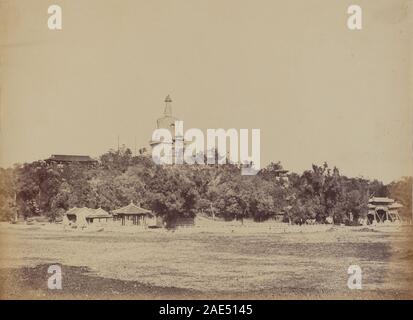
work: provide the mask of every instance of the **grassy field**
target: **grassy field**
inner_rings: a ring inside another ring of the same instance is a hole
[[[413,287],[413,248],[411,244],[412,226],[405,226],[398,229],[375,229],[356,227],[311,226],[271,228],[251,228],[244,226],[215,229],[201,228],[191,228],[174,231],[133,229],[94,231],[63,231],[60,225],[20,225],[0,224],[1,243],[0,278],[3,298],[61,298],[65,297],[100,298],[226,298],[347,298],[351,299],[368,298],[405,298],[410,296],[409,288]],[[63,272],[63,290],[47,290],[47,267],[51,264],[61,264]],[[362,290],[350,290],[347,286],[347,268],[354,263],[362,268]]]

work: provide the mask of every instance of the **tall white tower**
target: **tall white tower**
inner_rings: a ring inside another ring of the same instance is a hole
[[[172,142],[169,142],[172,144],[171,153],[172,154],[168,155],[173,161],[175,153],[175,146],[183,146],[183,132],[180,132],[177,136],[176,133],[175,126],[175,122],[180,120],[172,115],[172,100],[170,96],[171,95],[167,95],[164,101],[165,103],[164,112],[163,116],[157,119],[156,128],[159,129],[166,129],[170,131],[172,139]],[[161,144],[168,144],[168,142],[160,141],[150,141],[150,146],[153,148]],[[167,147],[163,150],[168,149]]]

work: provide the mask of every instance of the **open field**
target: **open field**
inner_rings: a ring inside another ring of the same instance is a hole
[[[61,225],[20,225],[0,224],[1,243],[0,278],[3,298],[96,298],[100,297],[119,298],[268,298],[408,298],[413,282],[413,248],[411,244],[412,226],[373,229],[364,227],[294,226],[252,228],[245,226],[222,228],[188,228],[175,231],[157,230],[142,230],[126,228],[121,231],[116,229],[99,232],[87,231],[63,231]],[[63,290],[47,290],[47,267],[51,264],[61,264],[63,272]],[[347,286],[347,268],[354,263],[362,268],[362,290],[350,290]]]

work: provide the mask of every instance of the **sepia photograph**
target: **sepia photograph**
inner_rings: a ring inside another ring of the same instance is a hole
[[[216,300],[409,300],[413,299],[413,223],[412,200],[413,166],[413,0],[59,0],[0,0],[0,300],[174,300],[182,303],[163,303],[155,315],[193,317],[197,314],[237,316],[255,315],[257,308],[248,303],[214,304]],[[191,306],[190,301],[209,301],[202,309]]]

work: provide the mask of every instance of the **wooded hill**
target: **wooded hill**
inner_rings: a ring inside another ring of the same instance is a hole
[[[125,205],[132,201],[168,219],[173,219],[178,216],[193,216],[201,212],[229,220],[247,218],[262,221],[276,217],[296,224],[311,218],[322,224],[328,217],[333,217],[335,223],[351,224],[349,215],[350,211],[355,219],[366,216],[369,196],[386,196],[394,199],[405,206],[401,211],[402,217],[411,218],[412,177],[406,177],[401,180],[385,185],[377,180],[371,181],[361,178],[352,178],[341,175],[337,167],[330,168],[327,164],[316,165],[301,174],[287,173],[287,179],[278,178],[282,167],[280,163],[272,163],[263,169],[255,176],[241,176],[240,167],[232,164],[218,165],[183,165],[163,166],[155,165],[150,157],[146,155],[133,156],[129,149],[122,148],[118,151],[111,150],[101,156],[95,165],[46,163],[46,161],[37,161],[20,165],[7,169],[0,168],[0,220],[14,220],[17,212],[19,218],[26,218],[36,216],[44,216],[53,221],[62,216],[65,211],[74,206],[95,208],[100,207],[109,211]]]

